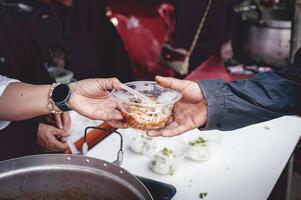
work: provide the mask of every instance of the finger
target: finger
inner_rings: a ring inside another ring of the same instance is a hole
[[[164,129],[166,129],[177,126],[175,125],[176,123],[171,119],[173,118],[169,118],[168,123],[167,121],[167,125],[165,125],[165,127],[159,129],[153,130],[149,130],[145,133],[149,136],[154,137],[162,136],[162,130]]]
[[[116,109],[122,113],[122,112],[126,112],[125,108],[124,107],[118,100],[116,103]]]
[[[55,115],[56,124],[58,128],[63,129],[63,126],[61,114],[57,113]]]
[[[161,136],[161,130],[163,129],[158,130],[160,129],[156,130],[147,130],[146,133],[148,136],[153,137],[157,137]]]
[[[189,84],[189,81],[185,80],[175,79],[177,78],[168,77],[156,76],[155,79],[156,82],[163,87],[168,88],[169,88],[181,91],[182,90]]]
[[[178,135],[179,135],[189,130],[183,125],[177,125],[176,122],[173,122],[167,126],[164,128],[156,130],[152,130],[147,132],[148,135],[153,137],[154,136],[172,137]]]
[[[51,127],[51,133],[56,136],[64,137],[69,136],[69,133],[63,129],[59,129],[54,127]]]
[[[204,99],[204,96],[202,91],[201,90],[201,89],[196,82],[187,80],[182,80],[170,77],[166,77],[156,76],[155,80],[156,80],[157,83],[163,87],[172,89],[180,91],[183,95],[182,101],[183,100],[188,101],[194,103],[198,102]]]
[[[66,130],[68,133],[71,127],[71,119],[69,113],[70,112],[64,112],[62,115],[63,122],[63,126],[64,130]]]
[[[111,120],[109,121],[113,120],[117,121],[118,120],[123,120],[123,116],[122,115],[118,110],[115,110],[110,113],[106,115],[104,114],[102,118],[103,118],[103,120],[107,121]]]
[[[128,128],[128,126],[125,122],[117,120],[110,120],[112,121],[107,121],[112,127],[117,128],[124,128],[122,129],[127,128]]]
[[[50,134],[49,134],[46,141],[44,141],[48,144],[45,146],[44,145],[45,150],[57,152],[58,151],[62,151],[56,146],[60,146],[56,144],[57,139],[54,135]]]
[[[103,90],[121,89],[122,89],[122,83],[116,78],[109,78],[105,79],[96,79],[96,80],[100,86],[101,86]]]
[[[122,84],[117,78],[113,78],[112,84],[112,88],[117,89],[118,89],[118,90],[123,88],[122,85]]]
[[[54,149],[61,151],[65,151],[68,147],[67,143],[61,142],[59,141],[55,138],[51,140],[51,145],[53,150]]]

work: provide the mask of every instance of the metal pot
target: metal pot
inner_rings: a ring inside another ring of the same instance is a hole
[[[151,200],[153,199],[146,187],[134,176],[123,168],[119,167],[123,159],[123,137],[118,131],[114,130],[120,137],[120,148],[117,154],[117,159],[112,163],[101,160],[80,155],[52,154],[37,155],[14,159],[2,162],[0,162],[0,199],[37,200],[43,199],[52,200],[88,200],[101,199],[105,200],[110,199],[117,200],[121,199],[130,200]],[[94,129],[107,130],[100,127],[87,127],[85,130],[85,138],[83,146],[83,155],[88,151],[88,145],[86,140],[86,136],[89,129]]]
[[[256,63],[275,67],[280,66],[286,65],[289,61],[290,44],[291,32],[291,22],[288,17],[286,12],[281,9],[277,10],[273,10],[268,12],[262,13],[252,7],[251,10],[249,6],[249,8],[242,8],[240,9],[242,20],[237,32],[233,39],[233,43],[234,53],[238,56],[241,61],[246,62]]]
[[[146,200],[152,199],[150,193],[138,179],[126,170],[114,164],[101,160],[84,156],[59,154],[37,155],[9,160],[0,163],[0,199],[37,200],[35,199],[59,200],[76,200],[113,199]]]

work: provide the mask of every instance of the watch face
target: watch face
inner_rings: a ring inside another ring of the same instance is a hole
[[[68,85],[64,84],[63,84],[56,86],[52,94],[52,100],[56,103],[64,102],[68,97],[69,95],[70,90]]]

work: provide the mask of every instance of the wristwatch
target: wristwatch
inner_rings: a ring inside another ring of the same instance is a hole
[[[69,100],[71,94],[70,87],[66,84],[59,84],[59,85],[55,87],[52,93],[52,100],[57,107],[62,111],[65,112],[65,111],[69,111],[71,110],[68,104],[68,100]]]

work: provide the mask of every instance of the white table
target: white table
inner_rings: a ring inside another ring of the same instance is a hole
[[[178,200],[190,200],[199,199],[200,192],[208,192],[206,200],[262,200],[267,198],[284,168],[300,137],[301,133],[301,118],[297,117],[283,117],[274,120],[240,129],[235,131],[221,132],[223,138],[219,153],[209,161],[202,163],[194,162],[187,160],[180,165],[178,170],[174,176],[161,176],[154,173],[148,168],[148,158],[134,154],[127,147],[129,141],[125,140],[125,154],[122,166],[133,174],[172,184],[177,188],[177,192],[173,199]],[[118,136],[113,134],[107,138],[88,152],[89,156],[111,161],[115,160],[119,144]],[[179,137],[191,137],[192,134],[200,134],[198,130],[193,130]]]

